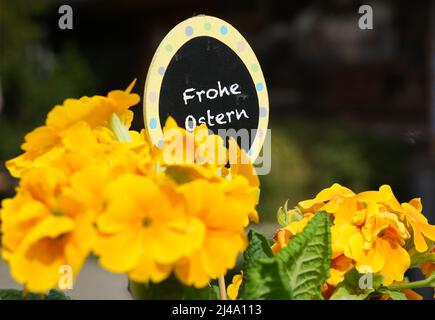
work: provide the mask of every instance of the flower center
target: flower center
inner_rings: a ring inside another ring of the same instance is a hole
[[[144,228],[145,228],[149,227],[152,221],[149,217],[145,217],[142,221],[142,224]]]
[[[63,211],[59,209],[53,209],[52,212],[54,216],[63,216],[65,215]]]

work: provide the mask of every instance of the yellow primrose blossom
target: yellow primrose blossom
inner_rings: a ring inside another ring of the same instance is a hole
[[[352,254],[352,258],[356,261],[356,269],[362,273],[378,273],[384,276],[383,283],[384,285],[388,285],[396,281],[402,281],[404,276],[405,271],[410,267],[410,258],[408,252],[396,241],[391,240],[387,237],[377,237],[371,245],[367,248],[364,247],[364,240],[363,235],[359,234],[351,238],[350,245]],[[387,261],[394,261],[394,263],[390,263]]]
[[[240,287],[243,281],[243,275],[241,274],[235,274],[232,279],[232,283],[228,285],[227,289],[227,293],[228,297],[232,300],[236,300],[237,299]]]
[[[218,135],[210,134],[205,124],[196,127],[193,132],[189,132],[178,126],[175,120],[170,116],[166,121],[163,131],[164,139],[164,147],[160,149],[158,147],[155,151],[156,157],[162,166],[179,166],[192,170],[191,174],[200,177],[208,179],[216,177],[219,173],[219,169],[225,166],[227,162],[227,151],[224,145],[223,139]],[[198,163],[200,166],[193,165]]]
[[[186,257],[182,259],[177,263],[175,271],[177,276],[183,283],[197,287],[203,287],[207,285],[209,281],[225,274],[227,270],[235,266],[237,255],[245,249],[247,244],[247,240],[244,231],[246,212],[240,211],[240,205],[236,199],[230,197],[226,197],[219,184],[211,183],[205,180],[199,180],[187,183],[179,187],[186,200],[187,208],[187,212],[201,221],[205,227],[205,234],[201,246]]]
[[[281,250],[286,247],[289,240],[299,233],[302,232],[305,227],[314,215],[310,213],[306,213],[301,220],[294,221],[287,225],[287,226],[280,229],[275,233],[274,238],[274,243],[271,248],[273,253],[277,254]]]
[[[178,127],[174,119],[169,116],[163,130],[166,138],[164,146],[160,149],[153,149],[153,155],[164,170],[166,174],[179,183],[183,183],[200,179],[204,179],[208,181],[221,184],[226,195],[235,199],[237,204],[241,205],[240,211],[247,211],[245,226],[251,221],[258,223],[259,219],[258,213],[255,208],[258,203],[260,194],[259,185],[259,179],[252,164],[247,156],[246,152],[238,146],[237,142],[233,138],[229,139],[229,143],[228,150],[234,151],[234,159],[227,159],[228,153],[220,136],[209,133],[206,126],[202,125],[198,127],[191,133],[182,128]],[[229,168],[225,167],[227,160],[233,160],[229,164]],[[217,156],[223,154],[224,158],[218,161]]]
[[[330,187],[323,190],[317,194],[315,198],[299,202],[298,205],[302,208],[304,212],[309,211],[313,213],[320,211],[335,212],[339,209],[339,205],[342,204],[345,199],[354,196],[354,193],[349,189],[340,185],[341,184],[335,183]]]
[[[248,225],[249,221],[256,223],[259,223],[259,215],[255,208],[259,201],[260,191],[260,184],[258,176],[245,150],[241,148],[233,138],[230,138],[228,142],[229,157],[229,169],[225,167],[222,170],[222,174],[227,180],[236,181],[239,179],[240,183],[236,184],[232,183],[234,185],[238,185],[237,189],[233,187],[231,193],[239,199],[241,199],[245,208],[251,208],[248,213],[245,225]],[[235,152],[234,159],[231,159],[232,152]]]
[[[435,226],[429,224],[427,219],[422,213],[422,208],[421,199],[418,198],[410,200],[409,203],[401,203],[404,210],[404,214],[407,222],[411,225],[413,233],[415,247],[418,252],[424,252],[428,250],[427,240],[425,239],[430,239],[431,241],[435,241]]]
[[[341,282],[344,280],[345,274],[353,268],[355,264],[353,260],[349,258],[344,255],[341,255],[331,259],[330,275],[326,282],[327,284],[332,286],[336,286]]]
[[[133,84],[125,91],[112,91],[105,97],[99,96],[68,99],[49,113],[44,125],[26,135],[23,154],[7,162],[7,166],[12,175],[21,179],[15,198],[3,200],[1,209],[2,253],[10,265],[12,276],[29,290],[43,292],[58,285],[60,265],[70,265],[75,277],[90,251],[97,254],[101,265],[109,271],[126,273],[133,280],[139,282],[161,282],[173,271],[183,283],[202,287],[234,266],[238,255],[246,246],[245,226],[251,221],[259,222],[256,207],[259,197],[259,181],[251,162],[231,163],[227,169],[228,153],[221,136],[210,134],[205,126],[200,126],[192,133],[178,127],[173,119],[169,118],[164,132],[172,129],[181,134],[184,144],[180,146],[182,162],[171,163],[164,157],[168,141],[162,149],[149,146],[143,130],[138,132],[128,130],[134,114],[128,109],[139,101],[139,96],[130,93]],[[230,140],[230,145],[235,147],[237,159],[247,158],[245,151],[240,149],[235,141]],[[189,151],[194,151],[192,163],[188,157]]]
[[[2,204],[1,217],[2,222],[3,244],[2,250],[3,256],[9,263],[12,276],[29,290],[36,292],[45,292],[51,288],[56,287],[61,276],[60,269],[63,265],[71,266],[74,278],[76,276],[90,251],[94,238],[93,221],[83,208],[69,206],[68,196],[63,193],[68,179],[63,172],[54,168],[36,168],[29,171],[21,181],[17,195],[12,199],[5,200]]]
[[[160,186],[147,177],[131,174],[127,174],[110,183],[105,192],[106,208],[96,221],[100,235],[95,246],[95,252],[100,258],[100,264],[105,268],[113,272],[128,273],[129,277],[138,282],[158,282],[164,280],[172,270],[172,264],[193,250],[198,249],[204,240],[205,228],[201,221],[186,214],[183,209],[172,184],[168,183]]]
[[[384,185],[380,187],[379,191],[371,191],[362,193],[359,195],[360,199],[369,199],[381,203],[386,207],[387,211],[395,213],[399,217],[401,221],[405,221],[412,231],[414,244],[418,252],[423,252],[429,249],[425,240],[428,239],[435,242],[435,226],[430,225],[422,213],[422,207],[421,200],[418,198],[413,199],[407,203],[406,202],[401,204],[396,199],[390,186]]]
[[[288,242],[292,236],[292,235],[288,230],[281,228],[275,234],[273,238],[274,242],[271,247],[271,249],[274,254],[278,254],[284,247],[286,247]]]
[[[55,106],[49,113],[45,121],[45,125],[37,128],[25,136],[25,141],[22,148],[25,152],[21,155],[11,160],[7,161],[6,165],[11,174],[15,177],[20,177],[24,170],[34,165],[34,161],[56,148],[64,145],[68,146],[74,145],[79,141],[84,149],[92,145],[96,137],[90,137],[89,132],[82,128],[86,125],[93,134],[99,138],[103,138],[103,128],[108,126],[110,118],[113,114],[117,114],[128,128],[134,114],[128,109],[139,102],[139,95],[130,93],[134,82],[125,91],[119,90],[111,91],[106,97],[102,96],[84,97],[77,99],[68,99],[61,105]]]
[[[351,190],[338,184],[334,185],[319,192],[313,199],[298,202],[298,208],[302,215],[301,219],[292,222],[287,226],[279,230],[274,238],[275,242],[272,247],[273,253],[278,253],[291,239],[294,235],[301,232],[313,213],[324,210],[332,215],[331,238],[332,256],[330,272],[330,278],[326,281],[330,285],[335,286],[343,280],[345,273],[354,267],[361,273],[372,272],[382,275],[384,285],[403,280],[404,274],[410,265],[410,257],[405,247],[406,241],[412,237],[418,253],[428,250],[427,242],[435,239],[435,226],[431,226],[421,212],[422,208],[420,199],[414,199],[407,203],[399,203],[388,185],[381,186],[378,191],[367,191],[356,194]],[[395,263],[387,263],[393,259]]]

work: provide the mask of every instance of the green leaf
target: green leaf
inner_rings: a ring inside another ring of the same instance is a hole
[[[303,231],[290,240],[288,244],[279,254],[276,259],[282,263],[284,267],[289,280],[287,287],[291,290],[290,299],[322,299],[320,288],[325,282],[329,275],[330,262],[331,256],[330,233],[330,221],[327,212],[318,212],[307,225]]]
[[[243,281],[239,293],[239,299],[289,299],[290,293],[286,285],[288,279],[281,263],[277,261],[272,252],[269,244],[266,238],[262,235],[250,229],[248,236],[249,245],[244,254]]]
[[[240,291],[240,299],[245,299],[249,300],[258,299],[291,299],[291,294],[288,285],[289,279],[281,263],[277,259],[263,258],[257,262],[257,264],[245,271],[241,290]]]
[[[259,233],[258,233],[253,230],[249,230],[248,237],[248,242],[249,244],[247,249],[244,253],[244,268],[248,268],[252,265],[256,264],[257,261],[262,258],[270,258],[274,257],[269,243],[265,237]]]
[[[9,289],[1,289],[0,292],[0,300],[21,300],[25,299],[23,292],[21,290]]]
[[[335,291],[330,298],[330,300],[364,300],[368,298],[371,294],[375,293],[378,288],[380,288],[383,278],[381,275],[375,274],[361,274],[354,268],[346,273],[344,280],[338,285]],[[361,288],[360,281],[365,279],[369,280],[371,276],[371,284],[367,281],[362,282],[365,285],[370,285],[370,287],[365,288]],[[365,277],[364,279],[361,277]]]
[[[25,294],[22,290],[8,289],[0,289],[0,300],[71,300],[64,292],[56,290],[50,290],[47,294],[43,294],[29,293]]]
[[[354,267],[353,269],[347,272],[343,281],[339,285],[339,287],[345,286],[346,287],[353,290],[352,293],[361,293],[365,290],[370,289],[376,290],[380,287],[382,283],[383,277],[382,275],[370,273],[364,274],[359,273]],[[372,284],[364,280],[364,285],[371,285],[371,288],[360,288],[361,286],[360,281],[363,280],[362,277],[369,279],[370,276]]]
[[[416,267],[420,267],[423,263],[428,262],[430,262],[435,263],[435,252],[431,252],[417,253],[417,252],[413,255],[411,255],[411,264],[410,268]]]
[[[373,289],[367,290],[361,293],[356,294],[351,292],[348,287],[342,286],[344,287],[339,287],[333,294],[330,298],[330,300],[364,300],[374,291]]]
[[[391,299],[396,300],[407,300],[406,295],[402,292],[401,291],[389,290],[389,289],[385,287],[381,287],[376,293],[384,294],[388,295]]]
[[[245,261],[243,271],[244,277],[239,296],[243,299],[322,299],[320,288],[327,278],[329,273],[331,251],[330,244],[330,227],[329,216],[324,212],[319,212],[307,225],[303,232],[293,238],[283,250],[278,255],[274,256],[265,237],[251,230],[249,234],[249,245],[244,255]]]

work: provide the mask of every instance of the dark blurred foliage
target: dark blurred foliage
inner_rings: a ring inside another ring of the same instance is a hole
[[[298,201],[314,196],[317,192],[337,182],[350,188],[356,192],[360,192],[370,188],[377,188],[383,184],[390,184],[398,196],[405,202],[409,190],[406,186],[409,174],[406,168],[414,147],[404,144],[389,135],[382,135],[355,128],[344,122],[330,122],[318,117],[310,118],[298,117],[283,121],[273,121],[272,126],[272,169],[269,175],[261,177],[262,187],[261,192],[260,211],[263,215],[273,219],[278,207],[289,198],[289,207],[296,205]]]
[[[22,142],[24,133],[43,123],[44,117],[51,108],[68,97],[77,97],[81,95],[92,93],[96,86],[97,80],[93,75],[86,60],[82,56],[74,43],[66,41],[59,50],[55,51],[48,40],[45,18],[50,7],[48,1],[1,0],[0,21],[1,38],[0,45],[1,59],[0,70],[3,99],[3,107],[0,114],[0,134],[2,143],[0,145],[0,159],[4,160],[18,154],[18,147]]]

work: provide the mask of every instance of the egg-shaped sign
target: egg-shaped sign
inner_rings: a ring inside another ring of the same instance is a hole
[[[221,129],[234,129],[227,132],[237,132],[241,129],[247,129],[252,137],[247,147],[243,145],[251,159],[255,160],[261,149],[267,130],[269,111],[268,95],[264,77],[259,63],[252,49],[240,33],[228,23],[215,17],[201,15],[185,20],[172,29],[163,40],[156,51],[147,75],[144,96],[144,119],[149,139],[153,145],[160,146],[164,143],[162,129],[168,117],[173,117],[179,126],[191,132],[198,125],[204,124],[216,134],[220,134]]]

